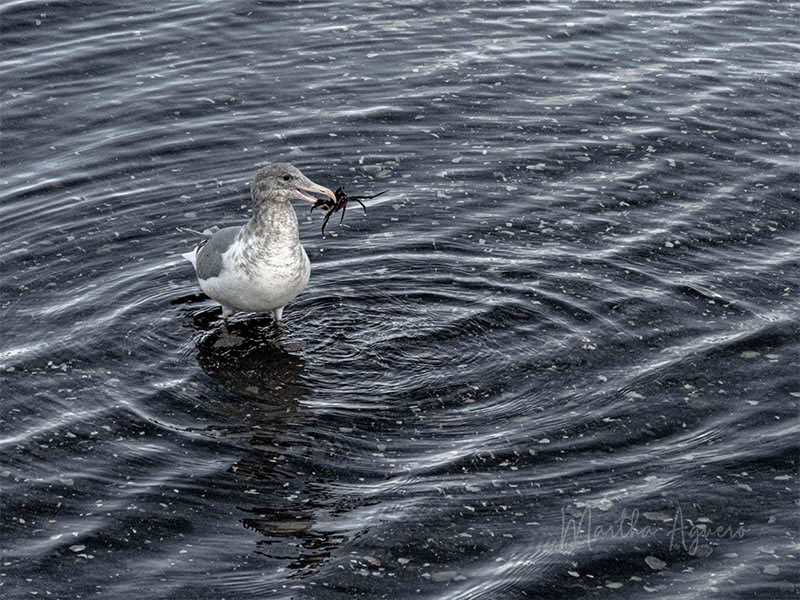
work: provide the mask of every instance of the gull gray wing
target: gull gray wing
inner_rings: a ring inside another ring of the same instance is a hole
[[[235,240],[237,235],[242,227],[227,227],[214,233],[207,242],[202,243],[197,252],[196,259],[196,271],[198,278],[202,280],[219,276],[223,266],[222,256],[231,246]]]

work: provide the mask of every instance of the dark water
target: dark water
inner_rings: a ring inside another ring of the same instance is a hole
[[[0,597],[7,598],[515,599],[520,598],[793,598],[798,596],[798,353],[800,212],[798,2],[472,2],[295,3],[263,2],[6,2],[2,8],[2,348]],[[239,316],[226,335],[216,306],[199,295],[190,265],[179,257],[193,242],[174,228],[237,224],[248,218],[248,181],[260,164],[291,161],[317,182],[364,193],[391,190],[320,236],[321,214],[300,212],[301,236],[314,266],[310,287],[287,308],[282,333],[264,316]]]

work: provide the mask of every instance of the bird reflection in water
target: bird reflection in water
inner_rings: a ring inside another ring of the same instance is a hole
[[[290,438],[311,438],[311,433],[304,434],[304,429],[311,429],[314,415],[301,404],[311,391],[304,379],[305,361],[298,349],[292,347],[269,317],[231,322],[204,335],[197,344],[198,364],[214,381],[233,394],[220,394],[225,400],[214,408],[223,413],[230,425],[222,429],[215,427],[215,435],[228,438],[244,435],[247,454],[230,468],[248,489],[256,488],[262,501],[258,506],[236,506],[247,515],[241,519],[244,527],[262,535],[257,552],[272,559],[287,560],[295,578],[313,574],[345,537],[315,527],[315,515],[325,511],[326,495],[324,484],[314,483],[287,466],[303,459],[304,445],[292,443]],[[217,318],[217,311],[204,311],[194,316],[194,326],[205,331]]]

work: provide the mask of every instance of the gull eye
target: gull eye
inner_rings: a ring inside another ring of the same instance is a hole
[[[283,176],[283,180],[288,182],[289,181],[292,179],[292,175],[286,174]]]

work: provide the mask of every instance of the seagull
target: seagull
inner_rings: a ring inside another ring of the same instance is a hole
[[[193,250],[181,255],[194,265],[200,287],[204,293],[221,305],[224,321],[236,311],[255,312],[272,312],[276,323],[280,323],[285,306],[307,286],[310,274],[310,261],[300,241],[297,217],[290,199],[300,199],[316,204],[317,199],[307,194],[321,194],[335,200],[335,194],[328,188],[312,182],[291,164],[279,163],[263,167],[256,174],[251,185],[253,217],[242,227],[211,228],[201,232],[185,228],[178,230],[193,233],[205,239]]]

